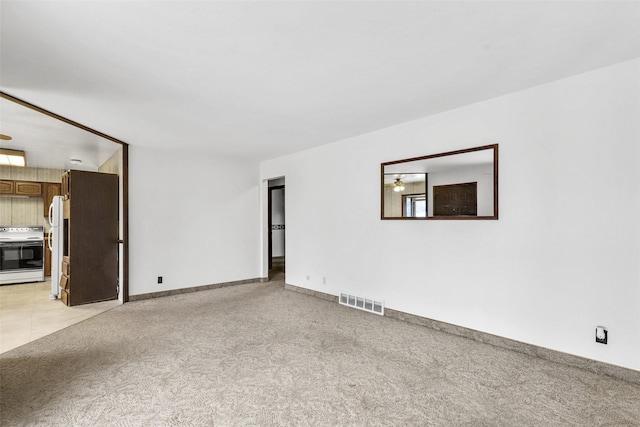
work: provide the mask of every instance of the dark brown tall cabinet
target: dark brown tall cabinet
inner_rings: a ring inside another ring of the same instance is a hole
[[[63,210],[63,244],[62,276],[60,282],[62,301],[69,306],[116,299],[118,291],[118,175],[72,170],[65,173],[62,180]]]

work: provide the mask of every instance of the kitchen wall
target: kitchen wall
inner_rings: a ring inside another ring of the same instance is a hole
[[[640,371],[640,119],[640,59],[630,61],[299,153],[261,163],[261,180],[286,176],[287,255],[287,283],[335,295],[342,291],[384,300],[389,308]],[[388,161],[484,145],[500,143],[499,221],[380,221],[380,163]],[[595,328],[598,324],[609,328],[609,345],[595,344]],[[358,183],[351,190],[344,182]]]
[[[130,196],[129,200],[130,258],[129,294],[134,295],[256,278],[260,277],[260,227],[258,162],[237,161],[198,152],[189,152],[177,146],[175,150],[162,150],[138,146],[129,146]],[[163,276],[163,284],[157,284],[157,276]]]
[[[49,227],[48,222],[44,216],[44,202],[42,198],[36,197],[8,196],[0,196],[0,225],[12,225],[16,226],[21,225],[43,225],[47,231]],[[57,169],[31,168],[26,168],[5,166],[0,166],[0,179],[26,181],[51,182],[60,183],[63,170]]]
[[[98,168],[98,172],[105,173],[109,173],[121,175],[122,173],[122,148],[118,148],[118,150]]]

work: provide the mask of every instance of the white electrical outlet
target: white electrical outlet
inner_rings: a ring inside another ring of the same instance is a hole
[[[606,328],[602,326],[597,326],[596,329],[596,342],[598,343],[607,344],[608,334],[608,332]]]

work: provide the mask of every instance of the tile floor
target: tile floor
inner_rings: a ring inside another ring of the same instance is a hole
[[[79,322],[120,305],[119,301],[110,301],[71,307],[67,307],[59,300],[49,300],[50,286],[50,281],[43,282],[0,286],[0,353],[10,350]]]

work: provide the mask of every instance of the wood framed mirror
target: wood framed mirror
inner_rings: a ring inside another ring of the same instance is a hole
[[[481,220],[498,219],[498,144],[483,146],[381,163],[381,219],[424,220]]]

